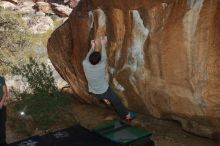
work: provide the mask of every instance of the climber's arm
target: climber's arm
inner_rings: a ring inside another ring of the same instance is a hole
[[[106,48],[107,40],[107,36],[103,37],[101,39],[102,50],[101,51],[101,57],[103,62],[106,62],[107,58]]]
[[[89,57],[94,50],[95,46],[95,41],[93,39],[91,42],[91,48],[87,54],[84,60],[85,62],[87,60],[88,62],[89,58]]]

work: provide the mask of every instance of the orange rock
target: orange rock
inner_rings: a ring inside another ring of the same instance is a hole
[[[108,77],[111,85],[118,93],[128,108],[135,111],[146,114],[150,114],[158,118],[174,119],[180,122],[185,130],[204,136],[211,137],[212,133],[220,131],[220,78],[219,74],[220,70],[220,48],[220,17],[219,13],[220,7],[218,0],[181,1],[175,0],[113,0],[109,1],[103,0],[82,0],[79,4],[73,11],[67,21],[53,33],[48,43],[48,50],[49,56],[55,67],[62,76],[71,86],[75,94],[85,102],[92,103],[94,98],[87,94],[87,85],[81,63],[89,49],[90,41],[93,38],[97,39],[102,35],[107,34],[109,40],[107,52],[108,52]],[[88,12],[94,8],[93,16]]]

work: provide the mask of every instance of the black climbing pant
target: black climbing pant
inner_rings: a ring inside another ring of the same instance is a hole
[[[2,109],[0,109],[0,145],[3,144],[5,144],[6,140],[6,108],[4,105]]]
[[[106,92],[102,94],[97,94],[91,93],[89,94],[93,95],[100,100],[102,100],[106,99],[111,102],[111,103],[120,117],[123,118],[128,114],[128,111],[121,101],[117,94],[109,87]]]

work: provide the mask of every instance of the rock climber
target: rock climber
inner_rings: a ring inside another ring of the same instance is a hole
[[[123,104],[117,94],[113,91],[109,85],[105,75],[106,71],[107,60],[106,49],[107,40],[107,36],[103,36],[105,37],[101,37],[101,39],[97,40],[92,40],[91,43],[91,48],[82,63],[85,75],[88,82],[88,85],[89,93],[97,98],[97,99],[102,100],[108,105],[112,104],[115,109],[117,113],[121,118],[126,120],[129,121],[135,118],[136,114],[135,112],[129,112]],[[101,46],[101,50],[97,51],[95,50],[95,46],[100,40]]]

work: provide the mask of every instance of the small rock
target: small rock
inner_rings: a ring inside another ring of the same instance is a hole
[[[78,4],[80,1],[81,0],[69,0],[69,5],[71,8],[75,8]]]
[[[64,17],[68,17],[72,11],[72,9],[71,8],[67,6],[61,5],[55,3],[51,3],[51,7],[52,9],[55,13],[56,14],[59,16]]]
[[[113,121],[114,119],[114,117],[110,116],[108,116],[103,119],[106,121]]]
[[[17,9],[17,6],[14,4],[10,2],[6,1],[0,1],[0,7],[4,8],[5,9],[13,10]]]
[[[37,2],[35,6],[33,7],[36,8],[37,11],[40,11],[45,13],[49,13],[51,11],[51,7],[49,3],[45,2]]]
[[[24,2],[22,3],[24,4],[22,4],[18,7],[16,11],[21,14],[34,14],[35,13],[35,9],[34,11],[33,6],[36,4],[34,2],[26,1]]]
[[[45,16],[45,13],[40,11],[38,12],[36,12],[36,16]]]
[[[23,17],[23,18],[27,24],[31,32],[35,34],[44,33],[51,29],[54,29],[54,24],[52,19],[48,16],[31,16],[33,17],[28,16],[27,17]]]
[[[64,0],[64,4],[68,4],[70,1],[71,0]]]
[[[18,4],[20,2],[17,0],[4,0],[14,4]]]

